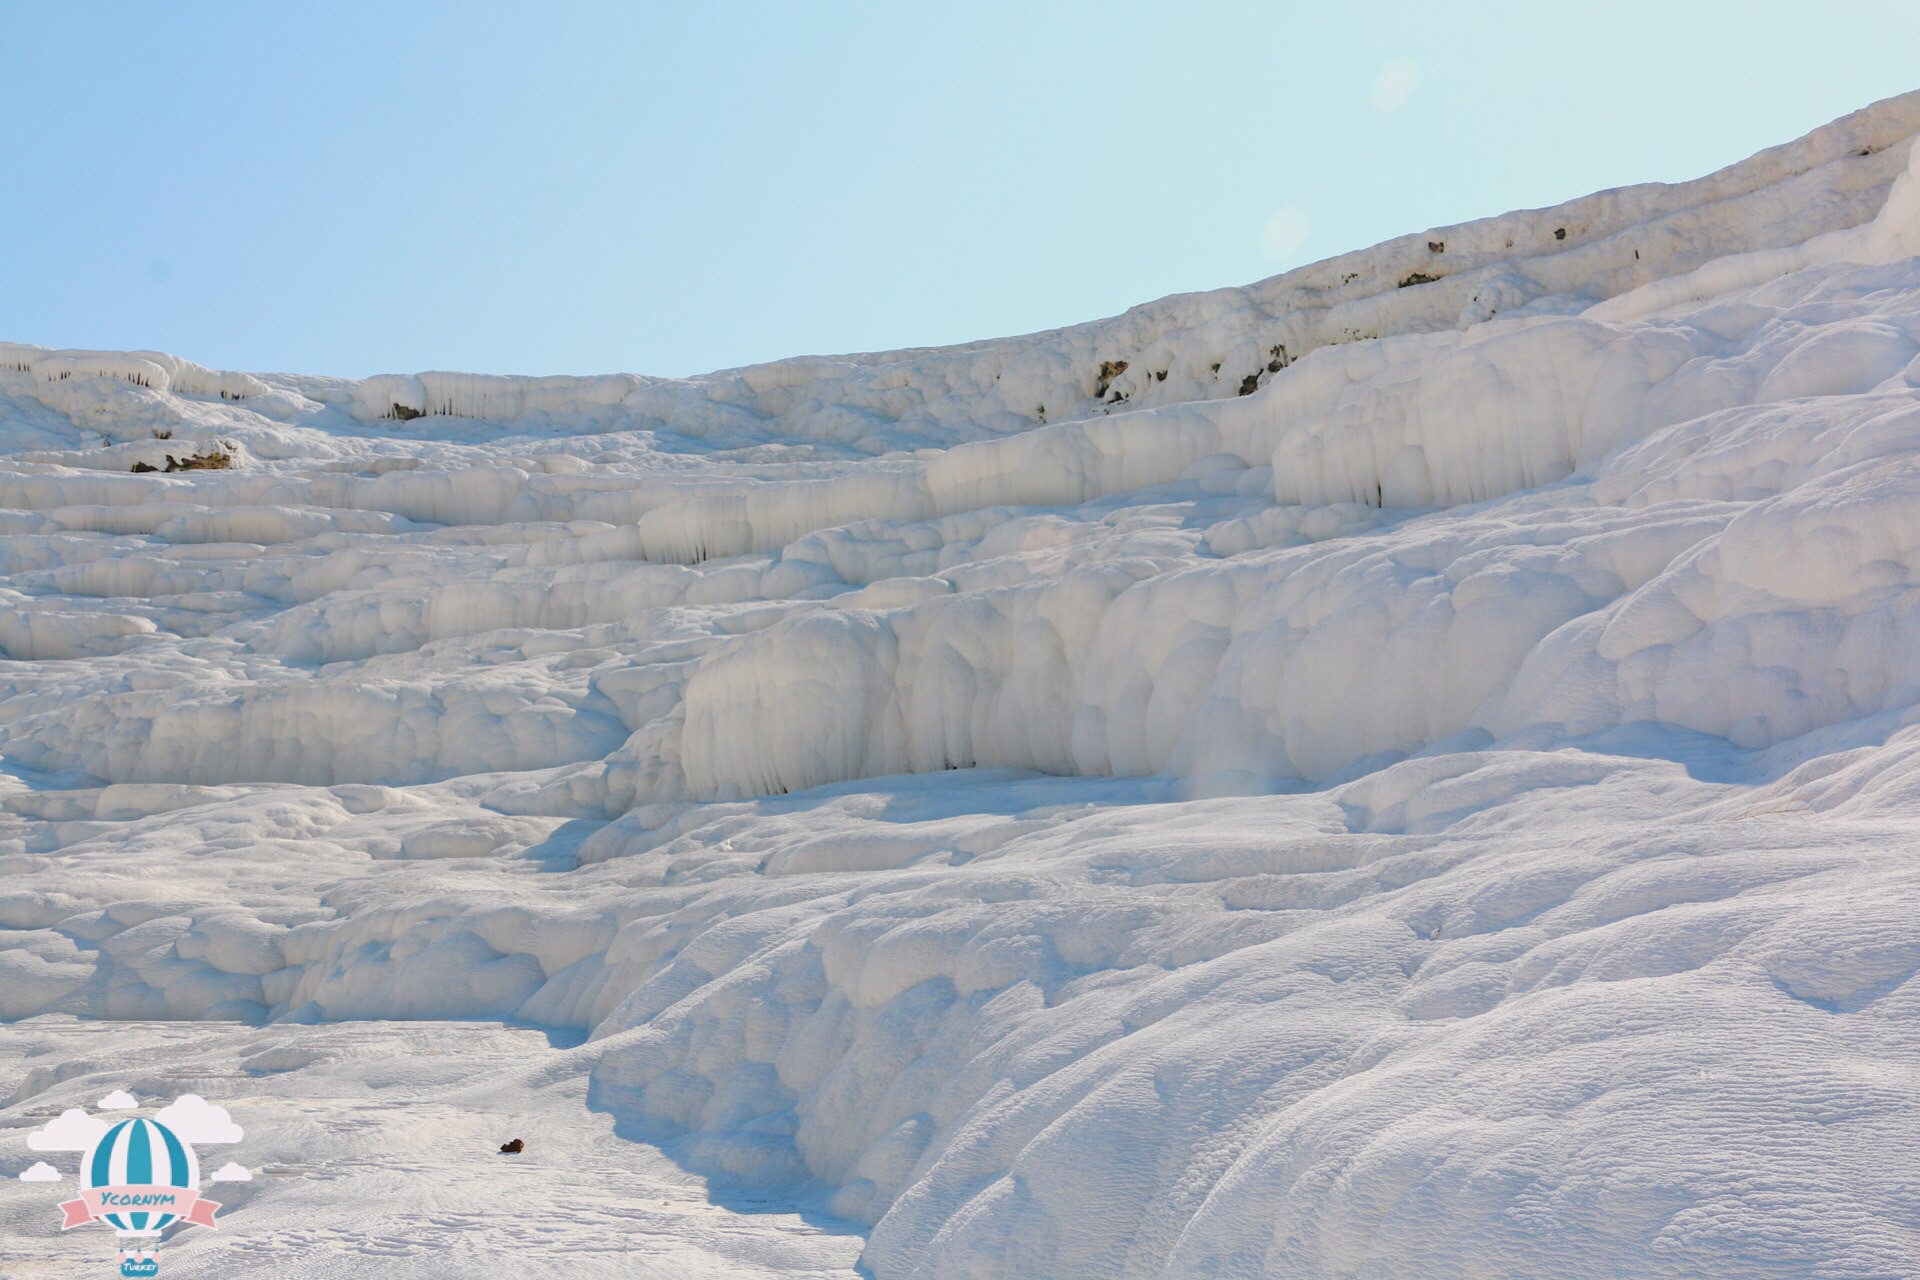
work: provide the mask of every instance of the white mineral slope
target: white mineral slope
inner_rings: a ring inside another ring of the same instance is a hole
[[[55,1017],[19,1024],[0,1043],[0,1065],[17,1085],[0,1110],[6,1142],[24,1149],[25,1134],[72,1107],[92,1111],[109,1090],[129,1091],[146,1116],[191,1089],[245,1117],[240,1144],[199,1148],[204,1194],[220,1205],[217,1230],[178,1230],[160,1248],[163,1275],[190,1278],[310,1280],[353,1274],[412,1280],[485,1273],[552,1280],[604,1277],[657,1280],[853,1280],[859,1235],[845,1226],[777,1207],[715,1204],[697,1180],[648,1147],[618,1139],[609,1118],[586,1109],[577,1053],[551,1050],[540,1032],[485,1024],[410,1022],[254,1029],[227,1024],[91,1024]],[[63,1178],[50,1184],[0,1178],[0,1222],[8,1280],[113,1275],[116,1237],[102,1226],[59,1233],[57,1202],[74,1196],[79,1153],[44,1154]],[[249,1180],[204,1180],[229,1159],[249,1171]],[[514,1135],[525,1145],[516,1156],[497,1151]]]
[[[871,1228],[861,1260],[878,1277],[1920,1275],[1908,1153],[1920,1129],[1920,884],[1908,864],[1920,814],[1920,95],[1909,94],[1689,185],[1639,187],[1409,237],[1243,289],[1168,299],[1101,323],[965,348],[792,361],[694,379],[228,375],[156,353],[0,352],[0,1016],[245,1020],[266,1043],[320,1021],[511,1019],[589,1037],[565,1059],[627,1136],[661,1143],[727,1195],[781,1196]],[[166,469],[220,453],[227,469]]]

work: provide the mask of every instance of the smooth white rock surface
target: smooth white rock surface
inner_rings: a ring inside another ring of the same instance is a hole
[[[169,355],[0,346],[0,1017],[9,1124],[53,1085],[26,1065],[87,1043],[88,1088],[119,1052],[191,1065],[377,1044],[394,1076],[301,1066],[230,1078],[263,1108],[350,1105],[402,1126],[419,1088],[460,1088],[680,1194],[709,1177],[713,1211],[634,1223],[623,1201],[572,1229],[473,1228],[544,1275],[629,1229],[650,1232],[670,1273],[833,1274],[859,1259],[876,1277],[1911,1275],[1920,1252],[1910,1158],[1920,1127],[1920,871],[1920,169],[1920,95],[1909,94],[1690,184],[1638,187],[1413,235],[1247,287],[1165,299],[1090,325],[957,348],[794,360],[684,380],[403,373],[364,380],[214,371]],[[320,1274],[435,1274],[466,1245],[366,1258],[345,1242],[388,1235],[372,1174],[327,1190]],[[250,1250],[301,1213],[292,1190],[259,1185]],[[480,1178],[450,1161],[412,1178],[424,1201]],[[586,1040],[576,1048],[452,1019],[507,1020]],[[228,469],[165,470],[218,451]],[[831,1231],[765,1208],[805,1206]]]

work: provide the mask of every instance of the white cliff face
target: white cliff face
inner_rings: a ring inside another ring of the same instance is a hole
[[[1166,299],[1087,326],[957,348],[788,361],[688,380],[397,374],[360,381],[212,371],[164,354],[0,350],[0,1013],[259,1021],[511,1017],[587,1034],[593,1100],[711,1175],[807,1196],[872,1229],[864,1260],[880,1276],[1763,1274],[1886,1274],[1911,1256],[1904,1172],[1920,1046],[1906,1007],[1920,948],[1907,869],[1920,675],[1920,95],[1909,94],[1688,185],[1639,187],[1411,236],[1240,289]]]

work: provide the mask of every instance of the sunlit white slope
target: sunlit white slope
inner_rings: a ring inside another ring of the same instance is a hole
[[[1242,289],[1167,299],[1091,325],[961,348],[785,362],[696,379],[231,375],[155,353],[0,351],[0,1013],[259,1020],[514,1018],[588,1033],[593,1103],[702,1171],[872,1226],[865,1261],[880,1276],[1887,1274],[1910,1270],[1920,924],[1907,850],[1920,823],[1920,156],[1920,95],[1907,95],[1689,185],[1639,187],[1412,236]]]
[[[22,763],[118,781],[395,781],[582,762],[566,793],[615,815],[639,802],[789,790],[847,778],[985,764],[1070,773],[1176,773],[1212,787],[1324,778],[1360,760],[1415,750],[1462,732],[1562,723],[1584,732],[1649,716],[1754,746],[1895,705],[1907,679],[1883,566],[1905,563],[1907,544],[1860,545],[1848,521],[1878,521],[1869,503],[1836,508],[1821,486],[1897,490],[1901,471],[1801,479],[1744,506],[1600,500],[1589,485],[1534,492],[1639,445],[1662,453],[1641,478],[1690,495],[1695,460],[1659,445],[1662,431],[1732,433],[1795,400],[1799,436],[1857,433],[1833,415],[1902,415],[1920,326],[1901,262],[1920,216],[1909,176],[1869,223],[1841,230],[1917,109],[1900,99],[1695,185],[1636,189],[1445,231],[1449,264],[1550,221],[1578,227],[1585,249],[1516,248],[1528,271],[1638,238],[1641,266],[1582,278],[1607,300],[1587,314],[1525,314],[1439,326],[1432,282],[1372,295],[1383,338],[1324,346],[1313,307],[1283,312],[1289,352],[1311,351],[1250,395],[1106,412],[917,457],[799,466],[651,466],[629,446],[602,468],[548,447],[520,459],[448,446],[406,459],[300,467],[299,454],[389,451],[306,439],[341,416],[286,387],[203,410],[157,382],[211,394],[222,376],[130,356],[146,385],[104,357],[18,355],[20,391],[79,414],[73,396],[107,397],[96,413],[229,427],[253,467],[193,482],[100,473],[69,452],[2,483],[30,536],[69,530],[158,537],[161,548],[79,564],[22,563],[59,594],[98,598],[265,597],[289,607],[181,655],[183,685],[22,712],[4,739]],[[1673,683],[1646,665],[1726,661],[1713,647],[1777,601],[1717,586],[1722,546],[1763,548],[1770,538],[1814,557],[1824,611],[1799,648],[1771,657],[1766,678]],[[571,631],[613,624],[640,647],[605,672],[526,684],[508,671],[453,675],[427,702],[407,690],[423,644],[511,627]],[[143,644],[151,617],[94,607],[26,610],[7,630],[18,657],[73,657]],[[1221,518],[1140,550],[1090,505],[1167,484],[1214,499]],[[1079,546],[1039,572],[1000,557],[987,577],[967,563],[1008,528],[1007,507],[1076,507]],[[482,547],[375,551],[420,524],[551,526]],[[294,556],[219,556],[219,544],[286,545],[310,538],[367,539],[348,578]],[[1112,323],[1054,334],[1053,357],[1085,363],[1097,342],[1152,365],[1139,343],[1112,345]],[[743,636],[665,609],[779,600]],[[1407,511],[1501,502],[1509,507],[1402,523],[1390,539],[1324,538]],[[1802,235],[1805,241],[1737,254],[1617,293],[1653,270],[1701,261],[1717,235],[1733,248]],[[606,694],[648,665],[651,716],[615,715]],[[1206,300],[1186,297],[1132,313],[1181,334]],[[980,354],[907,356],[886,366],[917,387],[927,367]],[[382,653],[416,657],[303,676],[278,664],[365,660]],[[1350,259],[1378,281],[1407,248],[1398,242]],[[1249,313],[1243,306],[1193,340],[1210,356]],[[1860,615],[1858,651],[1825,643],[1823,628]],[[1703,616],[1676,602],[1681,577],[1716,597]],[[537,379],[499,399],[518,412],[554,390]],[[151,438],[105,451],[115,464],[165,452]],[[599,382],[550,402],[553,412],[609,398]],[[1016,364],[1043,339],[980,348]],[[1672,307],[1719,278],[1744,290]],[[805,437],[811,409],[766,420]],[[249,413],[256,398],[299,425],[285,428]],[[716,426],[695,394],[685,433]],[[371,383],[331,393],[357,412]],[[1605,627],[1591,661],[1569,647]],[[239,673],[261,696],[231,700]],[[1850,564],[1882,566],[1850,587]],[[1510,695],[1523,663],[1533,695]],[[1757,283],[1758,264],[1794,270]]]

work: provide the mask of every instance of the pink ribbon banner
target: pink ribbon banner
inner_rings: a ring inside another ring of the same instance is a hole
[[[197,1191],[183,1187],[145,1185],[141,1186],[111,1186],[83,1189],[82,1198],[60,1203],[65,1216],[63,1230],[101,1220],[108,1214],[139,1212],[176,1215],[182,1223],[216,1227],[215,1214],[222,1207],[219,1203],[201,1198]]]

